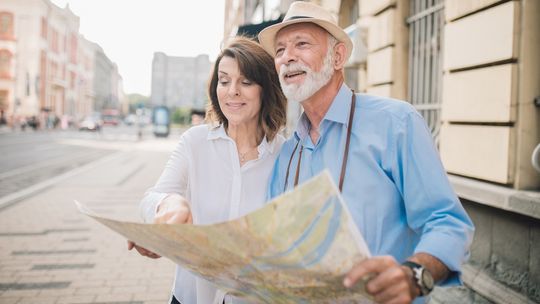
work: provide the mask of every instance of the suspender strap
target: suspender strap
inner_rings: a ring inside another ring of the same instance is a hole
[[[298,184],[300,168],[302,156],[303,150],[303,146],[301,146],[299,154],[298,164],[297,165],[295,177],[294,183],[294,187],[296,187]]]
[[[342,192],[343,186],[346,170],[348,158],[350,142],[350,139],[352,131],[352,125],[355,112],[356,96],[352,90],[351,105],[349,116],[347,129],[346,142],[342,162],[341,171],[340,175],[339,188],[340,192]],[[300,142],[300,139],[296,144],[291,154],[286,173],[284,188],[284,192],[286,191],[287,187],[290,168],[292,160]],[[299,175],[302,156],[303,150],[303,146],[301,146],[298,159],[296,170],[294,183],[294,187],[298,186]]]
[[[351,107],[349,117],[348,123],[347,136],[346,143],[344,151],[342,163],[340,180],[339,184],[339,188],[340,192],[342,192],[345,174],[347,165],[349,149],[351,133],[352,129],[352,124],[355,111],[356,96],[355,95],[353,90],[353,95],[351,103]]]
[[[289,175],[290,167],[293,157],[298,147],[299,143],[299,141],[298,140],[291,154],[290,160],[289,160],[287,169],[286,174],[286,178],[285,180],[283,192],[285,192],[287,188]],[[298,172],[298,167],[297,170]]]

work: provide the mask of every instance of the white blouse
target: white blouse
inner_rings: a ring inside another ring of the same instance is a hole
[[[250,160],[241,167],[235,142],[227,135],[223,126],[215,127],[207,125],[201,125],[191,128],[183,133],[177,146],[155,186],[147,191],[141,203],[141,211],[145,222],[153,222],[157,204],[169,193],[177,193],[185,197],[190,203],[194,224],[202,225],[213,224],[240,217],[253,211],[264,205],[266,198],[268,179],[285,138],[278,134],[273,141],[268,143],[265,137],[258,147],[258,159]],[[207,304],[223,300],[223,294],[217,290],[213,284],[203,279],[198,278],[177,265],[173,294],[182,304]]]

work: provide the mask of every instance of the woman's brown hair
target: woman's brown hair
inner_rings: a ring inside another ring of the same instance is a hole
[[[286,99],[280,87],[279,78],[274,66],[274,60],[258,43],[246,37],[235,37],[228,43],[218,56],[214,65],[208,87],[208,93],[210,101],[206,116],[207,120],[222,123],[227,129],[228,125],[227,119],[220,108],[217,96],[218,73],[218,69],[221,59],[226,56],[235,59],[238,63],[240,72],[249,80],[261,86],[261,105],[258,126],[269,142],[273,140],[275,136],[286,123]]]

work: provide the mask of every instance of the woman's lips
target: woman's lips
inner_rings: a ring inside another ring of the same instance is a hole
[[[228,107],[232,109],[239,109],[243,106],[247,104],[246,103],[238,102],[228,102],[230,103],[226,103],[227,107]]]

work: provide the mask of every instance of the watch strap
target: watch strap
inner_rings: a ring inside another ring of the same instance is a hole
[[[425,267],[420,264],[410,261],[406,261],[402,263],[402,265],[411,269],[413,274],[413,279],[417,286],[420,290],[421,296],[423,296],[428,295],[432,290],[432,286],[431,288],[427,286],[426,285],[423,280],[423,272],[427,271]]]

